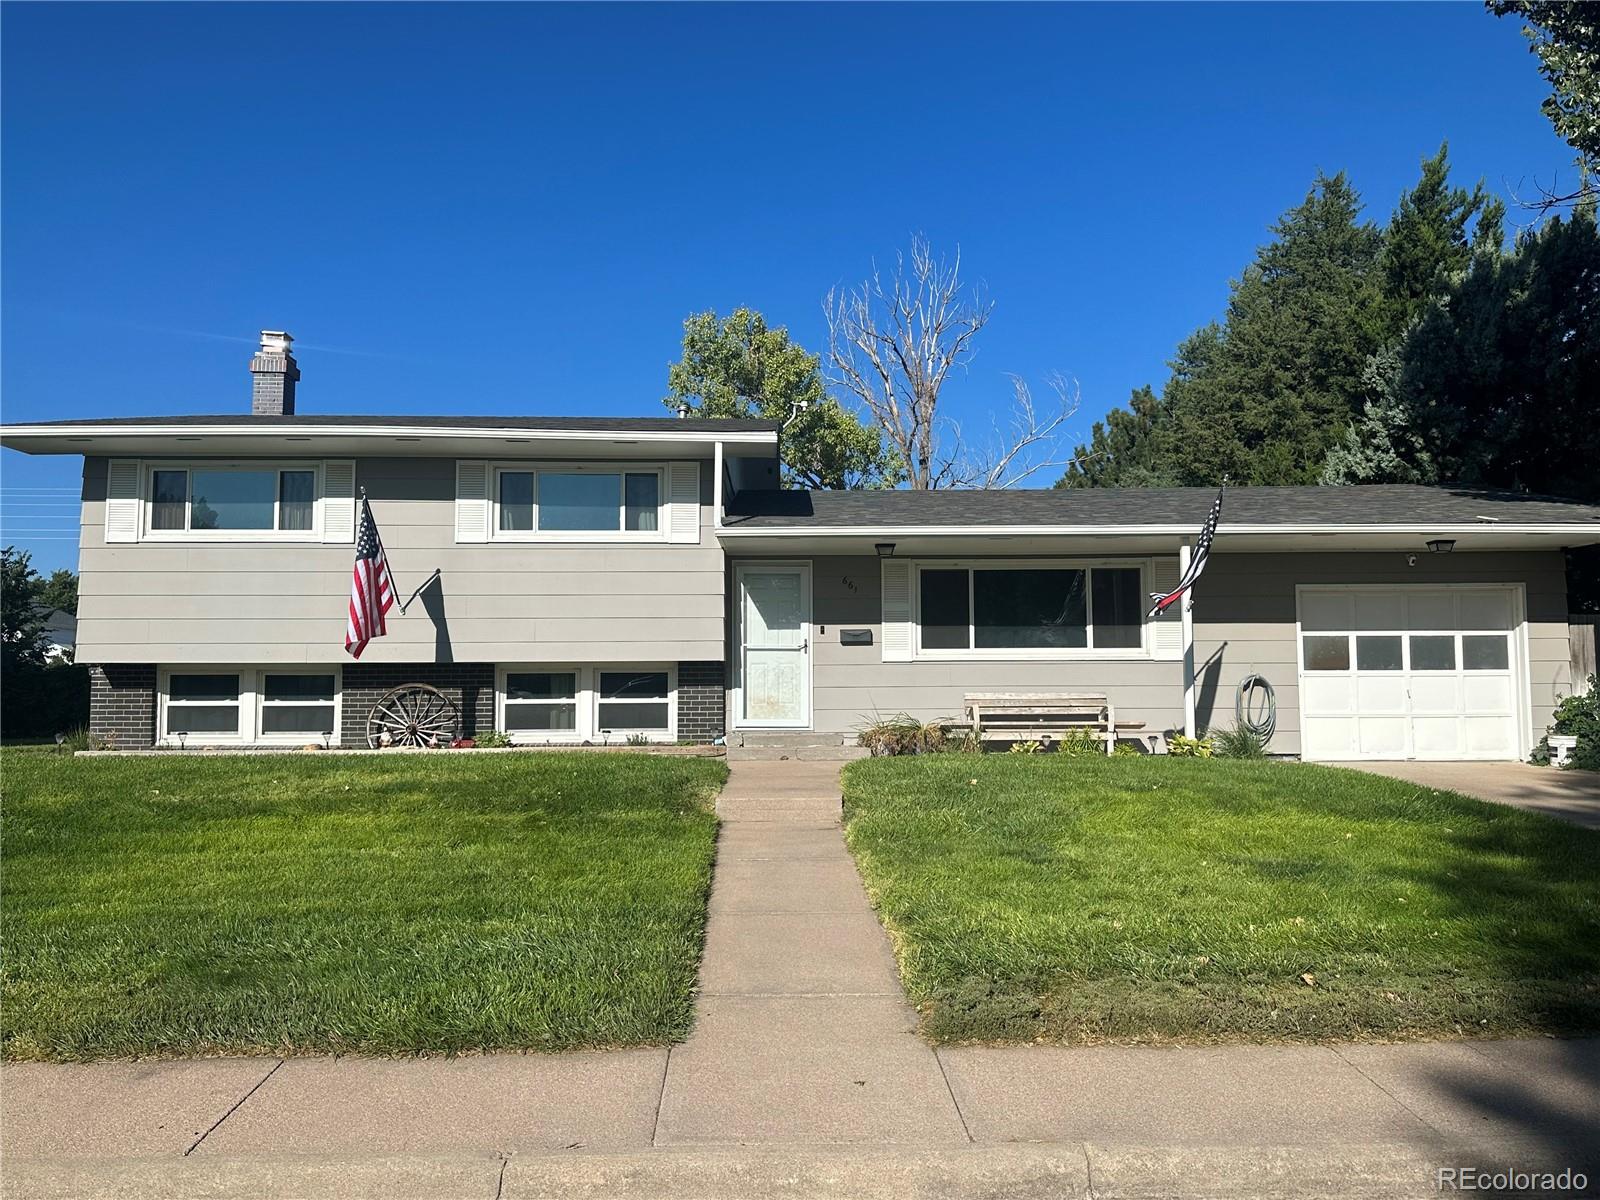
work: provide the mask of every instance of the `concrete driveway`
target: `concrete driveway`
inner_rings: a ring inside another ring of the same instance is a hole
[[[1549,767],[1537,767],[1522,763],[1401,761],[1350,763],[1344,765],[1381,774],[1436,789],[1449,790],[1550,815],[1592,828],[1600,828],[1600,773]]]

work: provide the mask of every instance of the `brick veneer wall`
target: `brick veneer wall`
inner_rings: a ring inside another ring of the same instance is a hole
[[[403,684],[424,683],[436,687],[457,705],[464,737],[494,728],[495,669],[493,664],[471,663],[440,664],[350,663],[343,667],[341,709],[341,744],[348,747],[364,747],[366,743],[366,723],[373,705],[388,691]]]
[[[725,667],[721,661],[679,662],[677,670],[677,735],[680,740],[698,743],[711,743],[725,732]]]
[[[91,736],[123,749],[144,748],[154,745],[156,713],[156,664],[90,665],[90,705],[89,728]]]

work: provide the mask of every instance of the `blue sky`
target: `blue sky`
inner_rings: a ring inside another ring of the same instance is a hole
[[[1221,311],[1228,286],[1279,212],[1300,200],[1316,170],[1348,170],[1380,220],[1440,140],[1449,138],[1458,176],[1505,191],[1570,172],[1571,154],[1538,111],[1546,89],[1515,25],[1467,3],[1414,5],[749,6],[5,5],[3,56],[3,311],[0,410],[7,422],[74,416],[242,411],[248,404],[247,360],[258,329],[287,328],[298,338],[302,412],[657,413],[686,313],[752,304],[815,350],[824,340],[820,298],[922,232],[963,259],[998,304],[973,369],[950,390],[951,412],[973,426],[1008,397],[1007,375],[1071,374],[1083,389],[1077,433],[1140,384],[1160,383],[1177,340]],[[75,563],[71,507],[20,506],[76,484],[78,460],[32,458],[4,452],[5,539],[33,549],[42,568]]]

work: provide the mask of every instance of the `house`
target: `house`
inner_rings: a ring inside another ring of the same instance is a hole
[[[45,660],[52,662],[72,662],[75,649],[77,620],[74,614],[63,609],[50,609],[44,618],[42,644]]]
[[[763,421],[622,417],[337,416],[296,412],[297,369],[288,335],[267,333],[255,358],[250,413],[60,421],[5,427],[3,444],[30,453],[84,456],[78,661],[92,665],[92,730],[122,745],[365,743],[375,702],[399,684],[432,684],[458,707],[463,733],[499,728],[526,742],[711,741],[727,732],[792,730],[845,737],[875,714],[955,715],[968,691],[1106,692],[1122,717],[1161,731],[1230,726],[1240,680],[1258,674],[1274,685],[1279,710],[1272,752],[1322,760],[1365,758],[1522,759],[1571,687],[1563,548],[1600,542],[1600,507],[1516,494],[1422,487],[1260,488],[1229,491],[1212,556],[1190,607],[1147,620],[1148,593],[1174,585],[1214,495],[1201,489],[978,492],[802,492],[778,490],[777,426]],[[357,662],[343,647],[359,497],[369,497],[402,599],[437,568],[441,575]]]

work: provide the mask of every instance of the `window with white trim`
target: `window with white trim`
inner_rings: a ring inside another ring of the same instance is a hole
[[[191,538],[226,540],[282,539],[287,540],[315,540],[319,526],[319,500],[322,493],[320,464],[312,462],[282,463],[191,463],[151,463],[147,469],[144,492],[146,511],[144,529],[151,540]]]
[[[503,731],[509,734],[574,735],[578,727],[578,672],[574,670],[552,671],[519,671],[508,671],[503,678]]]
[[[670,729],[669,699],[671,690],[667,671],[661,670],[621,670],[603,669],[598,672],[596,692],[596,727],[603,731],[627,733],[667,733]]]
[[[221,738],[236,740],[241,738],[242,694],[240,673],[185,671],[168,675],[165,690],[163,734],[172,737],[180,736],[206,740]]]
[[[665,539],[663,470],[660,466],[607,464],[511,465],[498,466],[494,471],[492,537],[508,540],[597,540],[654,541]]]
[[[338,670],[284,667],[248,668],[175,667],[162,670],[158,683],[158,741],[171,745],[197,745],[223,743],[288,742],[299,744],[337,740],[340,716],[340,679]]]
[[[619,665],[532,664],[502,667],[497,673],[496,727],[517,742],[527,744],[587,742],[615,743],[642,736],[654,741],[671,741],[676,735],[676,670],[671,664]]]
[[[262,737],[325,735],[331,737],[338,727],[336,706],[337,678],[335,673],[263,671],[260,676],[259,730]]]
[[[1009,563],[918,563],[915,599],[918,655],[932,657],[1062,657],[1139,654],[1145,651],[1145,607],[1144,566],[1138,563],[1078,563],[1049,560]]]

